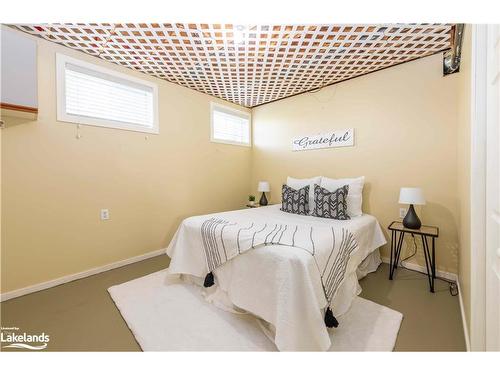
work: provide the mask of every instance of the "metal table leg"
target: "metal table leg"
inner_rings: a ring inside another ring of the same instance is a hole
[[[423,246],[425,259],[426,263],[426,267],[430,290],[433,294],[434,292],[435,267],[435,254],[434,243],[434,239],[433,237],[432,256],[429,250],[429,246],[427,240],[427,236],[423,235],[421,235],[422,242]]]
[[[400,232],[396,257],[395,262],[395,269],[399,268],[398,267],[399,262],[401,253],[402,247],[404,240],[405,232]]]
[[[404,238],[405,232],[399,232],[399,237],[396,244],[393,262],[391,265],[391,270],[390,279],[392,280],[394,273],[397,268],[400,257],[403,242]],[[394,236],[397,237],[397,235]]]
[[[436,276],[436,271],[435,252],[435,237],[432,237],[432,281],[433,279],[432,286],[432,292],[434,292],[434,284]]]
[[[394,279],[393,278],[393,274],[392,270],[393,266],[393,255],[395,244],[395,231],[393,230],[391,230],[391,247],[390,260],[389,279],[390,280]]]

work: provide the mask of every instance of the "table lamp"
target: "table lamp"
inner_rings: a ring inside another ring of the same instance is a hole
[[[262,192],[262,194],[261,198],[259,202],[260,206],[266,206],[268,203],[265,193],[270,191],[270,187],[269,182],[265,181],[260,181],[258,184],[258,192]]]
[[[409,208],[403,222],[404,227],[411,229],[420,229],[421,226],[421,222],[416,213],[414,209],[414,205],[425,205],[426,203],[423,193],[421,188],[414,188],[404,187],[400,189],[399,204],[410,204]]]

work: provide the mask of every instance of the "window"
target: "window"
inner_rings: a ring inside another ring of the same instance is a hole
[[[211,141],[215,142],[224,143],[247,146],[251,145],[250,136],[250,114],[242,111],[237,110],[213,103],[211,105]]]
[[[147,81],[139,79],[75,59],[61,54],[57,54],[57,119],[61,121],[137,131],[151,133],[159,133],[157,107],[157,86]]]

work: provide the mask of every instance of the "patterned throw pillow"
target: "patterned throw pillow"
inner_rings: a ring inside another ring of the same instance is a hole
[[[347,197],[349,189],[349,185],[345,185],[332,192],[315,184],[314,187],[315,207],[313,211],[313,216],[342,220],[349,220],[350,218],[347,212]]]
[[[283,185],[282,190],[282,206],[281,210],[285,212],[297,214],[302,215],[309,215],[309,185],[297,190],[293,189],[286,185]]]

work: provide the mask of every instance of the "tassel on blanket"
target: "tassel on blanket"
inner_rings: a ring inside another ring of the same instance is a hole
[[[334,316],[330,308],[331,307],[328,307],[325,314],[324,320],[325,324],[328,328],[332,328],[333,327],[337,328],[339,324],[337,320]]]
[[[203,286],[206,287],[204,288],[210,287],[214,285],[214,276],[212,272],[211,272],[206,275]]]

